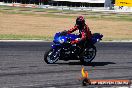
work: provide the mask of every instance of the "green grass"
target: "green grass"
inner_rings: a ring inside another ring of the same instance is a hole
[[[21,35],[7,34],[0,34],[0,40],[41,40],[52,41],[53,39],[53,37],[49,36],[42,36],[28,35]]]
[[[1,11],[0,9],[0,12],[10,14],[19,14],[28,15],[32,15],[43,16],[47,17],[60,18],[77,18],[74,16],[66,15],[62,15],[52,14],[57,12],[50,13],[52,12],[45,14],[35,14],[32,12],[25,11],[27,12],[19,11]],[[132,21],[132,16],[118,16],[110,15],[112,16],[100,15],[86,15],[85,18],[99,20],[112,20],[125,21]],[[40,10],[39,12],[41,12]],[[42,12],[44,12],[43,10]]]
[[[107,13],[107,14],[102,12],[98,12],[86,11],[79,11],[63,10],[50,9],[34,8],[26,8],[12,7],[4,6],[0,6],[0,12],[6,13],[9,14],[17,14],[32,15],[36,15],[49,17],[58,18],[75,18],[75,16],[67,15],[70,14],[77,14],[79,13],[81,15],[85,15],[85,18],[92,19],[94,19],[101,20],[99,19],[104,20],[112,20],[127,21],[132,21],[132,17],[131,14],[118,14],[114,13],[110,14],[112,13]],[[34,12],[45,12],[48,14],[41,14],[37,13],[39,14],[34,14]],[[58,14],[60,15],[58,15],[54,13],[62,13],[63,15]]]
[[[132,38],[103,38],[102,41],[115,41],[113,40],[118,41],[120,41],[127,40],[129,40],[127,41],[132,40]]]
[[[111,20],[115,21],[113,20],[124,21],[132,21],[132,17],[131,14],[116,14],[106,13],[108,14],[99,12],[83,11],[79,11],[63,10],[48,9],[36,8],[24,8],[12,7],[4,6],[0,6],[0,13],[11,14],[21,14],[25,15],[40,16],[48,17],[59,18],[76,18],[76,16],[67,15],[70,14],[84,14],[85,16],[85,18],[96,20]],[[27,35],[23,35],[7,34],[0,34],[0,40],[42,40],[51,41],[53,40],[53,36],[43,36]],[[104,38],[103,41],[121,40],[131,40],[131,38],[118,38],[120,39],[114,38],[115,39],[111,38]],[[47,14],[34,14],[34,12],[47,12]],[[64,13],[64,15],[58,15],[53,13]]]
[[[49,41],[53,41],[53,36],[42,36],[28,35],[21,35],[7,34],[0,34],[0,40],[40,40]],[[103,38],[102,42],[103,41],[109,41],[118,40],[116,41],[125,40],[132,40],[131,38]]]

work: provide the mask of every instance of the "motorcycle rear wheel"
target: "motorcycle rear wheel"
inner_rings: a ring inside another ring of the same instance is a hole
[[[89,63],[95,58],[96,54],[97,51],[95,46],[93,44],[93,46],[86,48],[81,56],[80,61],[83,62],[81,63],[85,65]]]

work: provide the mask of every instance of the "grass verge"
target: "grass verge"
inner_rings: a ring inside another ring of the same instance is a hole
[[[0,30],[1,31],[0,38],[2,40],[44,40],[49,41],[53,40],[54,33],[58,32],[56,31],[61,31],[60,28],[68,27],[72,22],[73,20],[73,18],[75,18],[79,15],[84,15],[86,19],[88,19],[92,26],[92,30],[93,28],[96,33],[96,31],[101,33],[104,34],[105,38],[104,36],[103,41],[122,40],[132,40],[132,29],[131,31],[132,26],[131,25],[132,17],[130,13],[128,14],[119,14],[103,13],[99,12],[83,11],[78,11],[62,10],[35,8],[27,8],[9,7],[2,7],[0,10],[1,21]],[[11,18],[15,17],[14,18],[14,19]]]
[[[21,35],[7,34],[0,34],[0,40],[40,40],[49,41],[53,41],[53,36],[41,36],[27,35]],[[103,38],[102,42],[103,41],[114,41],[112,40],[118,41],[129,40],[127,41],[132,40],[131,38]]]
[[[119,13],[120,14],[116,13],[105,13],[101,12],[85,11],[79,11],[63,10],[50,9],[36,8],[28,8],[12,7],[4,6],[0,6],[0,12],[4,13],[13,14],[18,14],[33,15],[37,15],[42,16],[51,17],[55,18],[53,17],[62,18],[74,18],[76,14],[77,15],[84,15],[86,19],[87,18],[90,19],[94,19],[101,20],[99,19],[103,20],[101,19],[106,20],[112,20],[127,21],[132,21],[132,17],[131,14],[125,14],[121,13],[123,14]],[[38,14],[40,13],[36,14],[35,12],[44,12],[47,14]],[[57,14],[58,13],[60,14]]]
[[[27,35],[21,35],[7,34],[0,34],[0,40],[39,40],[52,41],[53,39],[53,37],[49,36],[41,36]]]

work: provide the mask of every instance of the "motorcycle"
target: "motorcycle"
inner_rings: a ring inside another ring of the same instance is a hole
[[[87,39],[86,41],[84,45],[85,45],[85,47],[81,47],[77,44],[73,44],[72,46],[71,41],[72,41],[76,39],[79,39],[80,38],[79,35],[75,34],[68,34],[65,32],[59,32],[55,34],[53,42],[54,42],[54,43],[49,50],[45,52],[44,57],[44,61],[48,64],[53,64],[59,60],[63,60],[65,61],[77,59],[81,61],[83,65],[84,64],[88,64],[89,63],[95,58],[97,50],[96,49],[95,44],[101,40],[102,40],[103,35],[99,33],[96,33],[92,34],[92,39],[89,46],[89,44],[87,44]]]

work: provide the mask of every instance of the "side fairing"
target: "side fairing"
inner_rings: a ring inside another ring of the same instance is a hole
[[[94,33],[92,37],[92,42],[94,45],[97,41],[102,39],[103,35],[102,35],[99,33]]]

